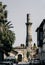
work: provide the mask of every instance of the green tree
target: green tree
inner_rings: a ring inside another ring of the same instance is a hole
[[[29,58],[30,52],[28,50],[26,55],[27,57],[28,58]]]
[[[7,53],[11,51],[12,50],[12,46],[14,43],[15,37],[15,33],[13,31],[12,32],[10,28],[14,28],[13,27],[10,20],[9,22],[7,19],[7,10],[5,9],[6,7],[6,5],[3,5],[1,1],[0,4],[0,46],[2,44],[3,45],[3,49],[6,54],[9,55]]]
[[[33,47],[34,49],[37,48],[36,45],[36,43],[34,43]]]

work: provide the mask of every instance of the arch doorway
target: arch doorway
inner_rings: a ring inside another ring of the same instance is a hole
[[[21,62],[22,60],[22,55],[20,54],[18,54],[18,61]]]

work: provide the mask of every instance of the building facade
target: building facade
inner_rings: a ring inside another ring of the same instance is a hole
[[[37,34],[37,44],[39,48],[40,58],[44,60],[45,58],[45,19],[43,19],[42,23],[40,25],[36,30]]]

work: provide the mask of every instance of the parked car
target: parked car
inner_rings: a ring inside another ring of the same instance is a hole
[[[19,62],[18,65],[29,65],[29,62]]]
[[[41,60],[41,65],[45,65],[45,60]]]
[[[2,61],[1,63],[0,61],[0,65],[12,65],[14,64],[10,61]]]
[[[12,61],[14,63],[12,64],[18,63],[15,57],[10,56],[6,58],[5,57],[4,61]]]
[[[37,65],[41,64],[41,61],[38,59],[31,59],[31,64]]]

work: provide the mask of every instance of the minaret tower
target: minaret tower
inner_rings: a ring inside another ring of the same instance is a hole
[[[26,47],[30,47],[32,40],[32,28],[31,30],[32,23],[30,21],[30,16],[31,15],[27,14],[27,18],[26,29]]]

